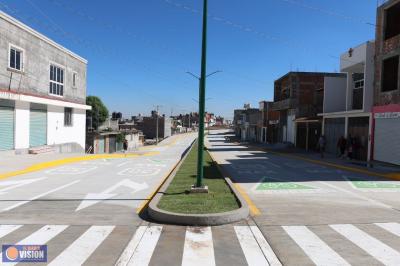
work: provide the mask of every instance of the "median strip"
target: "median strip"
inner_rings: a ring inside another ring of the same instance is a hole
[[[218,225],[233,222],[247,218],[249,213],[249,209],[245,201],[237,191],[229,178],[225,178],[218,168],[216,163],[207,151],[205,151],[204,180],[209,189],[209,193],[190,193],[190,187],[195,184],[197,171],[197,146],[195,143],[191,149],[149,204],[148,212],[151,218],[159,222],[186,225]]]

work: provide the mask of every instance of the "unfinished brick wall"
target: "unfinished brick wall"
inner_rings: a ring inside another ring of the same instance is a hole
[[[383,84],[382,80],[383,66],[383,62],[384,60],[393,56],[400,55],[400,35],[395,36],[386,40],[385,39],[386,10],[394,5],[399,4],[400,0],[392,0],[378,8],[377,13],[376,41],[375,43],[376,47],[375,70],[375,83],[374,104],[376,106],[392,104],[400,104],[400,72],[399,75],[398,89],[396,90],[386,92],[382,92],[382,88]]]

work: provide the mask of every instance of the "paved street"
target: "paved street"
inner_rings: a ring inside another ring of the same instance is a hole
[[[215,158],[228,172],[250,198],[261,214],[252,218],[265,236],[278,257],[284,265],[396,265],[400,264],[400,186],[399,182],[348,172],[262,151],[226,141],[224,132],[219,132],[209,136],[209,148]]]
[[[210,151],[229,173],[244,194],[250,196],[252,211],[258,213],[249,219],[235,224],[212,227],[193,227],[162,225],[142,220],[136,212],[179,159],[181,154],[194,139],[196,135],[182,135],[173,137],[160,144],[158,148],[146,148],[141,151],[158,151],[149,155],[130,158],[85,161],[7,179],[0,182],[0,220],[0,244],[47,244],[49,265],[264,265],[400,265],[400,204],[397,199],[400,193],[400,182],[389,181],[335,169],[257,150],[226,141],[227,131],[213,131],[207,138]]]

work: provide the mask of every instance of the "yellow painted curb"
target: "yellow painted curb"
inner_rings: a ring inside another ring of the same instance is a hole
[[[249,206],[250,211],[252,216],[257,216],[261,214],[261,211],[259,210],[246,192],[239,184],[235,183],[234,184],[235,188],[237,189]]]
[[[180,162],[180,159],[162,180],[153,192],[142,202],[136,210],[136,213],[139,214],[147,207],[150,202],[158,192],[164,184],[168,178],[176,168]]]
[[[102,159],[108,159],[129,158],[133,158],[141,156],[152,156],[158,154],[158,152],[150,152],[142,154],[100,154],[84,156],[77,157],[73,157],[57,160],[46,162],[36,164],[28,167],[24,169],[10,172],[2,174],[0,174],[0,180],[19,175],[25,174],[42,170],[58,166],[84,161],[88,161]]]
[[[261,214],[261,211],[256,207],[255,203],[251,200],[249,196],[243,188],[238,184],[233,182],[231,178],[227,175],[224,174],[225,171],[222,168],[214,158],[211,153],[212,152],[207,151],[210,156],[212,159],[217,165],[217,167],[222,174],[226,177],[230,178],[232,182],[237,190],[242,196],[244,200],[245,200],[249,207],[250,212],[252,216],[257,216]]]

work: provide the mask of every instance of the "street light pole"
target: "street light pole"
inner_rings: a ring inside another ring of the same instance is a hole
[[[202,43],[202,49],[201,70],[201,74],[199,88],[199,123],[198,146],[198,154],[197,171],[197,175],[196,188],[202,188],[203,186],[204,168],[203,170],[204,162],[204,123],[205,101],[206,75],[207,43],[207,18],[208,0],[204,0],[203,15],[203,20]]]

